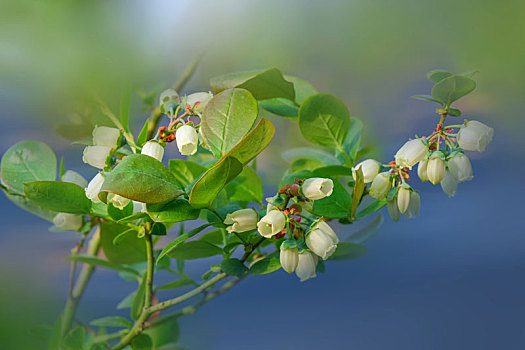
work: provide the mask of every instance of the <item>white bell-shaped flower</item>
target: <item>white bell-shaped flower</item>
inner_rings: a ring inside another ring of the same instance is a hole
[[[209,101],[213,98],[213,94],[210,92],[198,92],[188,95],[186,98],[186,104],[190,106],[194,111],[198,112],[202,112]]]
[[[179,94],[173,89],[165,89],[160,95],[159,100],[159,104],[161,105],[165,102],[171,99],[173,99],[179,101]]]
[[[106,162],[112,150],[112,148],[104,146],[87,146],[84,150],[82,159],[84,163],[86,163],[96,168],[103,169],[106,167]]]
[[[293,273],[296,269],[298,265],[299,259],[299,255],[297,246],[293,248],[281,248],[280,251],[280,263],[282,267],[285,271],[289,273]]]
[[[309,279],[316,277],[316,270],[318,261],[318,257],[313,253],[307,250],[304,250],[298,254],[298,263],[295,272],[300,281],[303,282]]]
[[[131,201],[130,199],[123,197],[117,194],[111,193],[110,192],[107,199],[108,203],[110,203],[116,208],[123,210]]]
[[[196,153],[198,144],[198,136],[196,130],[192,126],[188,125],[183,125],[177,129],[176,134],[176,140],[179,151],[182,155],[192,155]]]
[[[409,186],[405,184],[401,184],[399,190],[398,189],[397,205],[400,213],[403,214],[406,212],[409,206],[410,202],[410,194],[411,190]]]
[[[399,149],[395,155],[395,160],[397,165],[401,167],[407,167],[411,169],[413,165],[414,165],[425,158],[428,152],[428,148],[425,142],[420,139],[414,139],[408,141]]]
[[[258,231],[262,236],[266,238],[270,238],[279,233],[285,228],[286,224],[286,217],[284,213],[279,210],[271,210],[267,215],[262,218],[257,224]]]
[[[483,152],[488,144],[493,140],[494,129],[478,121],[472,120],[474,121],[466,121],[464,125],[460,129],[458,133],[458,144],[462,149],[470,151],[476,151]]]
[[[429,180],[427,172],[428,160],[424,159],[425,160],[421,160],[418,164],[418,172],[417,170],[418,175],[421,180],[421,181],[425,182]]]
[[[398,222],[400,219],[402,214],[401,213],[399,210],[396,199],[393,199],[387,202],[387,206],[388,212],[390,216],[394,222]]]
[[[339,242],[339,240],[336,234],[326,222],[321,221],[307,234],[305,241],[309,249],[324,260],[328,259],[335,251]]]
[[[364,183],[368,183],[372,182],[379,172],[380,168],[380,163],[375,160],[371,159],[367,159],[359,163],[354,167],[352,169],[352,175],[355,181],[356,179],[356,170],[360,168],[361,168],[363,174],[364,182]]]
[[[158,161],[162,161],[164,153],[164,148],[159,142],[155,141],[148,141],[143,147],[141,153],[141,154],[149,156],[158,160]]]
[[[429,158],[427,168],[427,175],[430,182],[435,185],[441,182],[445,175],[446,166],[444,157],[442,152],[436,150]]]
[[[385,199],[389,192],[391,187],[391,182],[389,172],[382,172],[375,177],[373,181],[369,192],[370,196],[379,200]]]
[[[301,187],[302,192],[304,196],[310,200],[318,200],[326,197],[332,195],[334,185],[332,179],[322,178],[309,178],[304,181]]]
[[[83,176],[76,172],[71,170],[67,170],[64,174],[61,179],[61,181],[71,183],[77,184],[79,186],[83,188],[85,188],[89,185],[87,181]]]
[[[458,183],[457,181],[451,173],[451,172],[447,170],[444,178],[441,182],[440,184],[444,193],[445,193],[450,197],[452,197],[456,195],[458,187]]]
[[[405,218],[409,219],[417,217],[420,213],[420,207],[421,205],[420,198],[419,194],[415,191],[411,191],[410,196],[410,203],[408,208],[404,215]]]
[[[258,216],[255,210],[251,209],[242,209],[236,211],[232,213],[227,214],[224,224],[229,225],[226,229],[229,232],[235,232],[239,233],[255,229],[257,226]]]
[[[459,153],[457,154],[453,154],[448,160],[448,169],[451,174],[456,180],[459,183],[472,180],[473,176],[472,167],[468,157],[463,153]]]
[[[118,141],[120,137],[120,130],[116,128],[107,127],[103,126],[95,126],[93,133],[93,144],[96,146],[103,146],[111,148],[116,148],[118,144]]]
[[[86,192],[86,196],[90,199],[95,203],[100,203],[101,201],[98,196],[105,180],[103,175],[99,172],[89,183],[85,191]]]
[[[80,215],[65,213],[59,213],[53,218],[53,222],[55,226],[65,231],[78,231],[83,225],[83,217]]]

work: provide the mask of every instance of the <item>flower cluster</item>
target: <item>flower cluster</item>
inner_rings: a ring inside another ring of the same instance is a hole
[[[280,247],[280,262],[283,269],[289,273],[295,272],[301,281],[316,277],[316,271],[319,258],[326,260],[335,252],[339,240],[336,234],[328,224],[321,217],[317,217],[310,212],[314,201],[322,199],[332,194],[334,185],[332,179],[320,178],[310,178],[305,180],[296,180],[293,185],[288,184],[281,188],[276,196],[267,199],[268,203],[265,214],[259,221],[256,211],[251,209],[242,209],[228,215],[224,223],[230,226],[226,229],[230,232],[243,232],[256,229],[262,237],[269,239],[273,238],[282,240]]]

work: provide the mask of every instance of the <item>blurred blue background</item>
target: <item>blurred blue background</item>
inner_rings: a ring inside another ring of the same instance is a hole
[[[365,121],[365,141],[377,144],[376,157],[386,162],[411,135],[428,133],[435,124],[434,105],[408,98],[412,95],[429,93],[431,86],[424,73],[440,67],[454,72],[477,70],[478,89],[458,104],[466,117],[481,121],[495,128],[494,140],[483,154],[470,153],[475,176],[472,182],[461,184],[457,196],[449,199],[438,186],[414,182],[422,197],[421,217],[394,223],[387,217],[379,233],[367,243],[369,254],[355,261],[329,263],[325,273],[304,284],[282,271],[266,276],[248,278],[233,290],[202,308],[198,313],[182,319],[180,343],[191,349],[316,349],[321,348],[386,349],[525,349],[525,234],[523,217],[524,173],[525,169],[522,102],[525,91],[524,1],[310,1],[207,1],[89,1],[3,1],[0,8],[0,154],[22,139],[39,139],[49,144],[70,168],[89,178],[96,172],[80,163],[82,147],[55,135],[54,126],[71,117],[78,101],[94,91],[116,110],[123,87],[131,85],[147,90],[171,85],[195,56],[204,53],[200,66],[183,92],[208,90],[208,78],[228,72],[276,66],[286,73],[306,78],[320,91],[332,93],[346,101],[352,115]],[[27,329],[42,323],[52,323],[60,311],[67,289],[68,263],[64,260],[78,240],[76,234],[47,232],[47,223],[15,207],[5,196],[0,196],[0,212],[3,228],[0,234],[0,343],[3,349],[36,349],[44,347],[27,336]],[[116,273],[101,270],[96,273],[79,310],[80,319],[88,320],[106,315],[136,286],[121,280]],[[294,123],[273,117],[279,128],[273,144],[263,153],[262,170],[269,194],[287,165],[278,157],[283,147],[306,145]],[[135,95],[133,113],[135,131],[148,115],[140,109],[139,98]],[[192,274],[199,276],[214,259],[187,264]],[[354,227],[340,226],[339,232],[350,232]]]

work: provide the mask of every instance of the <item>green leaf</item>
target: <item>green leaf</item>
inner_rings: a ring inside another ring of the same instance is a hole
[[[280,260],[277,254],[271,254],[266,257],[254,263],[250,268],[249,272],[253,275],[262,275],[271,273],[276,271],[281,268]]]
[[[157,222],[155,223],[154,223],[150,232],[151,235],[158,236],[163,236],[167,235],[167,230],[166,225],[162,223]]]
[[[110,262],[118,264],[131,264],[141,262],[146,260],[145,240],[137,237],[138,232],[136,231],[130,234],[126,234],[119,239],[117,244],[113,243],[116,238],[117,237],[130,229],[128,226],[106,221],[100,223],[100,231],[101,245],[105,255]]]
[[[351,168],[340,165],[331,165],[329,166],[328,166],[317,168],[313,171],[314,176],[319,177],[323,177],[325,178],[337,176],[352,176],[352,172]]]
[[[245,167],[239,175],[231,182],[225,188],[228,198],[231,200],[260,203],[262,203],[263,196],[264,194],[262,181],[255,171],[249,167]]]
[[[322,150],[306,147],[300,147],[296,148],[292,148],[285,151],[280,155],[286,161],[290,163],[299,158],[304,158],[311,159],[317,161],[326,165],[336,165],[340,164],[339,160],[331,154]]]
[[[191,279],[187,278],[184,278],[179,280],[173,281],[156,288],[158,290],[167,290],[174,289],[190,285],[194,285],[195,282]]]
[[[159,161],[152,157],[139,154],[135,154],[126,157],[107,175],[103,186],[102,191],[115,193],[129,199],[145,203],[160,203],[168,201],[181,195],[184,193],[174,175]]]
[[[328,218],[345,218],[350,216],[350,212],[352,203],[352,198],[348,192],[338,181],[334,181],[333,193],[329,196],[319,200],[314,201],[312,209],[312,213],[316,215],[321,216]]]
[[[284,186],[287,184],[293,184],[298,180],[305,179],[313,177],[313,173],[310,171],[305,169],[295,172],[289,172],[287,171],[283,176],[279,184],[279,188]]]
[[[118,264],[96,257],[88,255],[73,255],[66,258],[66,260],[80,262],[78,263],[83,263],[94,266],[98,266],[118,271],[127,272],[139,276],[139,274],[134,269],[122,266]]]
[[[435,83],[437,83],[445,78],[446,78],[452,75],[450,72],[442,70],[433,70],[427,73],[427,79]]]
[[[61,344],[63,335],[62,332],[62,314],[60,314],[53,326],[48,343],[48,350],[61,350]]]
[[[57,160],[56,156],[49,146],[39,141],[27,140],[16,144],[8,149],[3,156],[0,164],[1,174],[1,183],[6,186],[9,190],[22,195],[24,192],[23,184],[28,182],[41,181],[49,181],[56,180],[57,172]]]
[[[274,114],[284,117],[292,118],[294,119],[298,117],[299,107],[292,101],[285,98],[273,98],[265,100],[259,102],[259,105],[263,107],[266,110]]]
[[[184,189],[189,190],[191,185],[207,170],[204,166],[188,160],[173,159],[169,161],[169,168],[175,177],[179,182]]]
[[[199,233],[206,228],[215,224],[217,223],[209,223],[200,226],[190,231],[183,234],[182,234],[173,241],[166,246],[161,252],[157,258],[157,262],[173,249],[186,240],[194,236]]]
[[[178,340],[180,336],[180,330],[177,319],[173,317],[173,319],[163,322],[160,324],[148,329],[143,333],[147,334],[151,338],[154,349],[162,349],[167,350],[171,349],[175,350],[175,348],[169,347],[163,347],[163,345],[172,344]]]
[[[127,206],[122,209],[116,208],[112,203],[108,203],[107,208],[107,212],[108,214],[113,220],[118,221],[126,218],[132,215],[133,215],[134,206],[132,201],[130,201]]]
[[[222,92],[213,97],[206,106],[203,112],[202,119],[200,126],[200,133],[205,143],[216,157],[220,158],[230,151],[250,130],[256,121],[258,113],[258,107],[257,102],[253,96],[247,90],[234,88]]]
[[[231,276],[241,277],[242,276],[249,271],[247,267],[243,264],[241,260],[234,258],[230,259],[226,259],[222,261],[221,266],[220,264],[222,271]]]
[[[20,195],[12,195],[4,191],[7,198],[16,205],[22,209],[27,211],[39,217],[51,222],[53,221],[53,219],[57,214],[56,212],[46,209],[40,207],[32,202],[24,196]]]
[[[136,321],[139,317],[142,311],[144,303],[145,293],[146,287],[146,283],[147,279],[145,274],[142,278],[138,288],[134,296],[133,301],[131,305],[130,314],[132,320]]]
[[[387,200],[376,200],[364,209],[359,212],[356,217],[357,220],[360,220],[376,212],[382,208],[387,204]]]
[[[350,260],[358,258],[368,253],[369,249],[366,247],[358,244],[350,243],[346,243],[342,242],[337,245],[337,248],[333,255],[328,258],[328,260],[339,261]]]
[[[121,300],[117,306],[117,309],[120,309],[131,308],[136,292],[137,291],[134,291],[128,295],[122,300]]]
[[[318,168],[322,168],[324,164],[316,160],[305,158],[298,158],[293,161],[291,165],[291,171],[293,172],[297,172],[303,170],[307,170],[312,171]]]
[[[192,260],[222,254],[223,250],[219,247],[212,244],[208,242],[202,241],[189,241],[191,242],[182,243],[170,250],[167,254],[170,257],[176,259]]]
[[[62,344],[66,349],[71,350],[77,350],[82,349],[82,345],[83,345],[86,333],[86,331],[84,327],[79,326],[72,329],[64,338]]]
[[[431,102],[435,102],[441,104],[439,105],[443,105],[444,104],[440,101],[436,99],[429,95],[414,95],[410,97],[419,100]]]
[[[351,221],[355,220],[356,219],[356,215],[357,208],[360,202],[364,192],[365,186],[364,179],[361,167],[359,167],[356,171],[356,177],[352,196],[352,200],[351,209],[349,217]]]
[[[156,222],[161,222],[172,223],[185,221],[190,220],[194,220],[198,218],[200,213],[200,209],[194,209],[189,203],[186,199],[181,198],[177,198],[168,202],[156,204],[147,204],[147,210],[152,220]]]
[[[458,109],[454,108],[450,108],[449,111],[448,115],[454,117],[458,117],[462,115],[462,112]]]
[[[90,214],[92,203],[85,195],[85,190],[76,184],[56,181],[37,181],[24,184],[24,191],[28,199],[40,207],[57,212],[76,214]]]
[[[295,100],[299,105],[303,103],[307,98],[313,95],[318,93],[314,86],[309,82],[301,78],[289,75],[285,75],[285,80],[292,82],[294,87],[295,93]]]
[[[120,121],[123,127],[124,131],[128,132],[130,131],[129,126],[130,102],[131,104],[131,91],[132,90],[128,89],[122,94],[120,104]]]
[[[201,239],[199,240],[206,241],[215,245],[222,245],[223,243],[223,231],[226,232],[225,230],[221,229],[218,229],[210,231],[199,238]]]
[[[210,79],[210,84],[215,93],[228,89],[236,87],[245,89],[251,92],[254,97],[258,100],[264,100],[272,98],[281,97],[291,100],[295,100],[295,95],[294,84],[285,80],[281,72],[277,68],[272,68],[262,71],[253,71],[232,73]]]
[[[151,350],[153,346],[152,340],[151,340],[150,336],[144,333],[142,333],[135,337],[131,343],[131,349],[134,350]]]
[[[474,90],[477,84],[471,79],[467,77],[459,75],[452,75],[440,81],[432,88],[431,93],[432,97],[439,101],[441,101],[444,106],[449,106],[455,101],[468,94]]]
[[[149,119],[147,119],[137,138],[136,144],[141,147],[148,141],[147,139],[148,135],[149,123]]]
[[[129,329],[131,328],[133,324],[127,319],[123,317],[117,316],[107,316],[109,317],[105,317],[94,320],[90,322],[91,325],[99,327],[114,327],[118,328],[122,327],[123,328]]]
[[[299,112],[299,125],[301,132],[306,139],[313,143],[324,147],[335,148],[343,152],[343,147],[344,141],[350,127],[350,115],[348,109],[343,102],[334,96],[320,93],[312,96],[305,100],[301,106]]]
[[[356,118],[350,118],[350,127],[348,132],[346,135],[343,146],[343,151],[339,150],[336,150],[336,157],[341,163],[345,163],[348,165],[352,165],[356,161],[361,139],[363,124],[361,120]]]
[[[251,131],[227,154],[212,167],[202,175],[200,179],[196,182],[191,191],[189,201],[192,206],[196,208],[203,208],[208,207],[226,185],[242,172],[242,165],[245,165],[260,153],[269,143],[273,137],[275,129],[271,123],[266,119],[262,118],[252,131]]]
[[[378,214],[375,219],[360,229],[356,231],[351,233],[344,241],[360,244],[365,242],[369,240],[370,238],[374,236],[383,223],[384,219],[382,214]]]

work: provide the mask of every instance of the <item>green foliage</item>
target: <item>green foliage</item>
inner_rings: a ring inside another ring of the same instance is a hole
[[[344,241],[360,244],[367,241],[376,234],[378,230],[382,225],[384,220],[382,214],[378,214],[372,221],[360,229],[356,231],[351,233]]]
[[[109,261],[118,264],[131,264],[144,261],[146,260],[146,250],[143,238],[137,238],[138,231],[134,230],[127,232],[131,229],[127,226],[110,222],[102,222],[100,225],[100,233],[101,245],[105,255]],[[123,233],[126,233],[115,244],[114,239]]]
[[[182,187],[188,191],[191,190],[191,186],[207,169],[203,166],[193,162],[187,160],[173,159],[169,161],[169,168]]]
[[[345,138],[350,127],[350,115],[347,107],[343,102],[332,95],[321,93],[312,96],[305,100],[301,106],[299,112],[299,125],[302,135],[309,141],[320,146],[338,149],[342,151]]]
[[[271,273],[276,271],[280,269],[281,267],[279,256],[279,250],[274,253],[270,254],[264,258],[255,262],[250,268],[249,272],[253,275],[262,275]]]
[[[439,81],[432,89],[431,94],[433,98],[441,102],[441,104],[445,106],[449,106],[457,100],[473,91],[476,87],[476,83],[471,79],[467,77],[459,75],[452,75]]]
[[[172,258],[177,259],[190,260],[213,256],[222,254],[223,250],[219,247],[208,242],[198,240],[179,244],[168,252],[167,255]]]
[[[150,336],[145,333],[142,333],[135,337],[131,343],[131,349],[134,350],[151,350],[153,345],[152,338],[151,340]]]
[[[340,164],[339,160],[333,155],[325,151],[317,149],[306,147],[301,147],[297,148],[292,148],[285,151],[281,154],[282,158],[288,162],[293,163],[297,158],[310,159],[326,165],[336,165]]]
[[[225,188],[228,198],[232,200],[258,203],[262,204],[263,194],[263,185],[262,181],[255,171],[249,167],[244,167],[241,173],[231,182]]]
[[[350,214],[349,218],[352,221],[356,219],[356,214],[357,208],[360,202],[364,192],[365,186],[363,175],[361,168],[359,167],[356,171],[356,177],[353,191],[352,196],[352,200]]]
[[[257,102],[253,96],[247,90],[234,88],[223,91],[218,94],[207,104],[202,117],[200,132],[204,142],[209,149],[217,158],[221,158],[231,150],[249,131],[253,126],[257,118],[258,112],[258,107]]]
[[[345,163],[349,165],[353,164],[358,158],[359,160],[358,154],[363,126],[362,120],[355,118],[350,118],[350,127],[348,132],[344,140],[343,147],[343,151],[339,150],[336,150],[336,157],[341,163]]]
[[[86,255],[72,255],[66,259],[70,261],[75,261],[80,263],[89,264],[89,265],[102,267],[118,271],[125,272],[129,273],[133,275],[139,276],[136,270],[131,268],[120,265],[97,257]]]
[[[111,192],[136,201],[147,203],[160,203],[165,202],[181,195],[184,193],[174,175],[159,161],[151,157],[144,155],[135,154],[124,158],[107,176],[103,186],[102,191]]]
[[[215,223],[209,223],[200,226],[188,232],[182,234],[173,241],[166,246],[161,252],[157,258],[157,263],[167,254],[177,247],[180,244],[186,240],[194,236],[199,233],[206,228],[214,224]]]
[[[182,198],[177,198],[168,202],[155,204],[147,204],[147,210],[152,220],[159,222],[173,223],[194,220],[198,218],[201,211],[192,207],[186,199]]]
[[[77,185],[72,183],[53,181],[37,181],[24,184],[24,193],[29,200],[40,207],[57,212],[76,214],[90,214],[92,203],[86,196],[84,189]]]
[[[387,205],[387,200],[376,200],[357,214],[356,217],[357,220],[360,220],[376,212],[382,208]]]
[[[346,218],[350,216],[352,203],[352,198],[348,192],[339,182],[335,181],[332,195],[319,200],[314,201],[312,211],[315,215],[322,216],[328,218]]]
[[[64,347],[68,350],[78,350],[83,348],[84,341],[86,334],[85,328],[81,327],[75,327],[67,334],[65,336],[62,342],[62,346]]]
[[[132,323],[127,319],[123,317],[117,316],[107,316],[109,317],[105,317],[94,320],[90,322],[91,325],[99,327],[107,327],[124,328],[129,329],[132,327]]]
[[[124,131],[128,132],[130,131],[129,126],[130,111],[131,97],[131,89],[126,89],[123,93],[121,97],[120,106],[120,123],[121,123],[124,130]]]
[[[356,259],[368,253],[368,248],[359,244],[342,242],[337,245],[337,248],[333,255],[330,256],[328,260],[340,261],[347,260],[351,260]]]
[[[221,266],[220,264],[222,271],[231,276],[241,277],[242,276],[248,272],[248,268],[238,259],[232,258],[230,259],[226,259],[222,261]]]
[[[1,171],[1,183],[14,193],[20,194],[24,194],[24,183],[39,181],[49,181],[56,180],[57,172],[57,159],[50,147],[39,141],[27,140],[18,143],[8,149],[2,158],[0,167]]]
[[[149,336],[152,342],[152,349],[163,349],[163,346],[170,344],[174,344],[178,340],[180,336],[180,329],[177,318],[173,318],[151,328],[147,329],[144,333]]]

